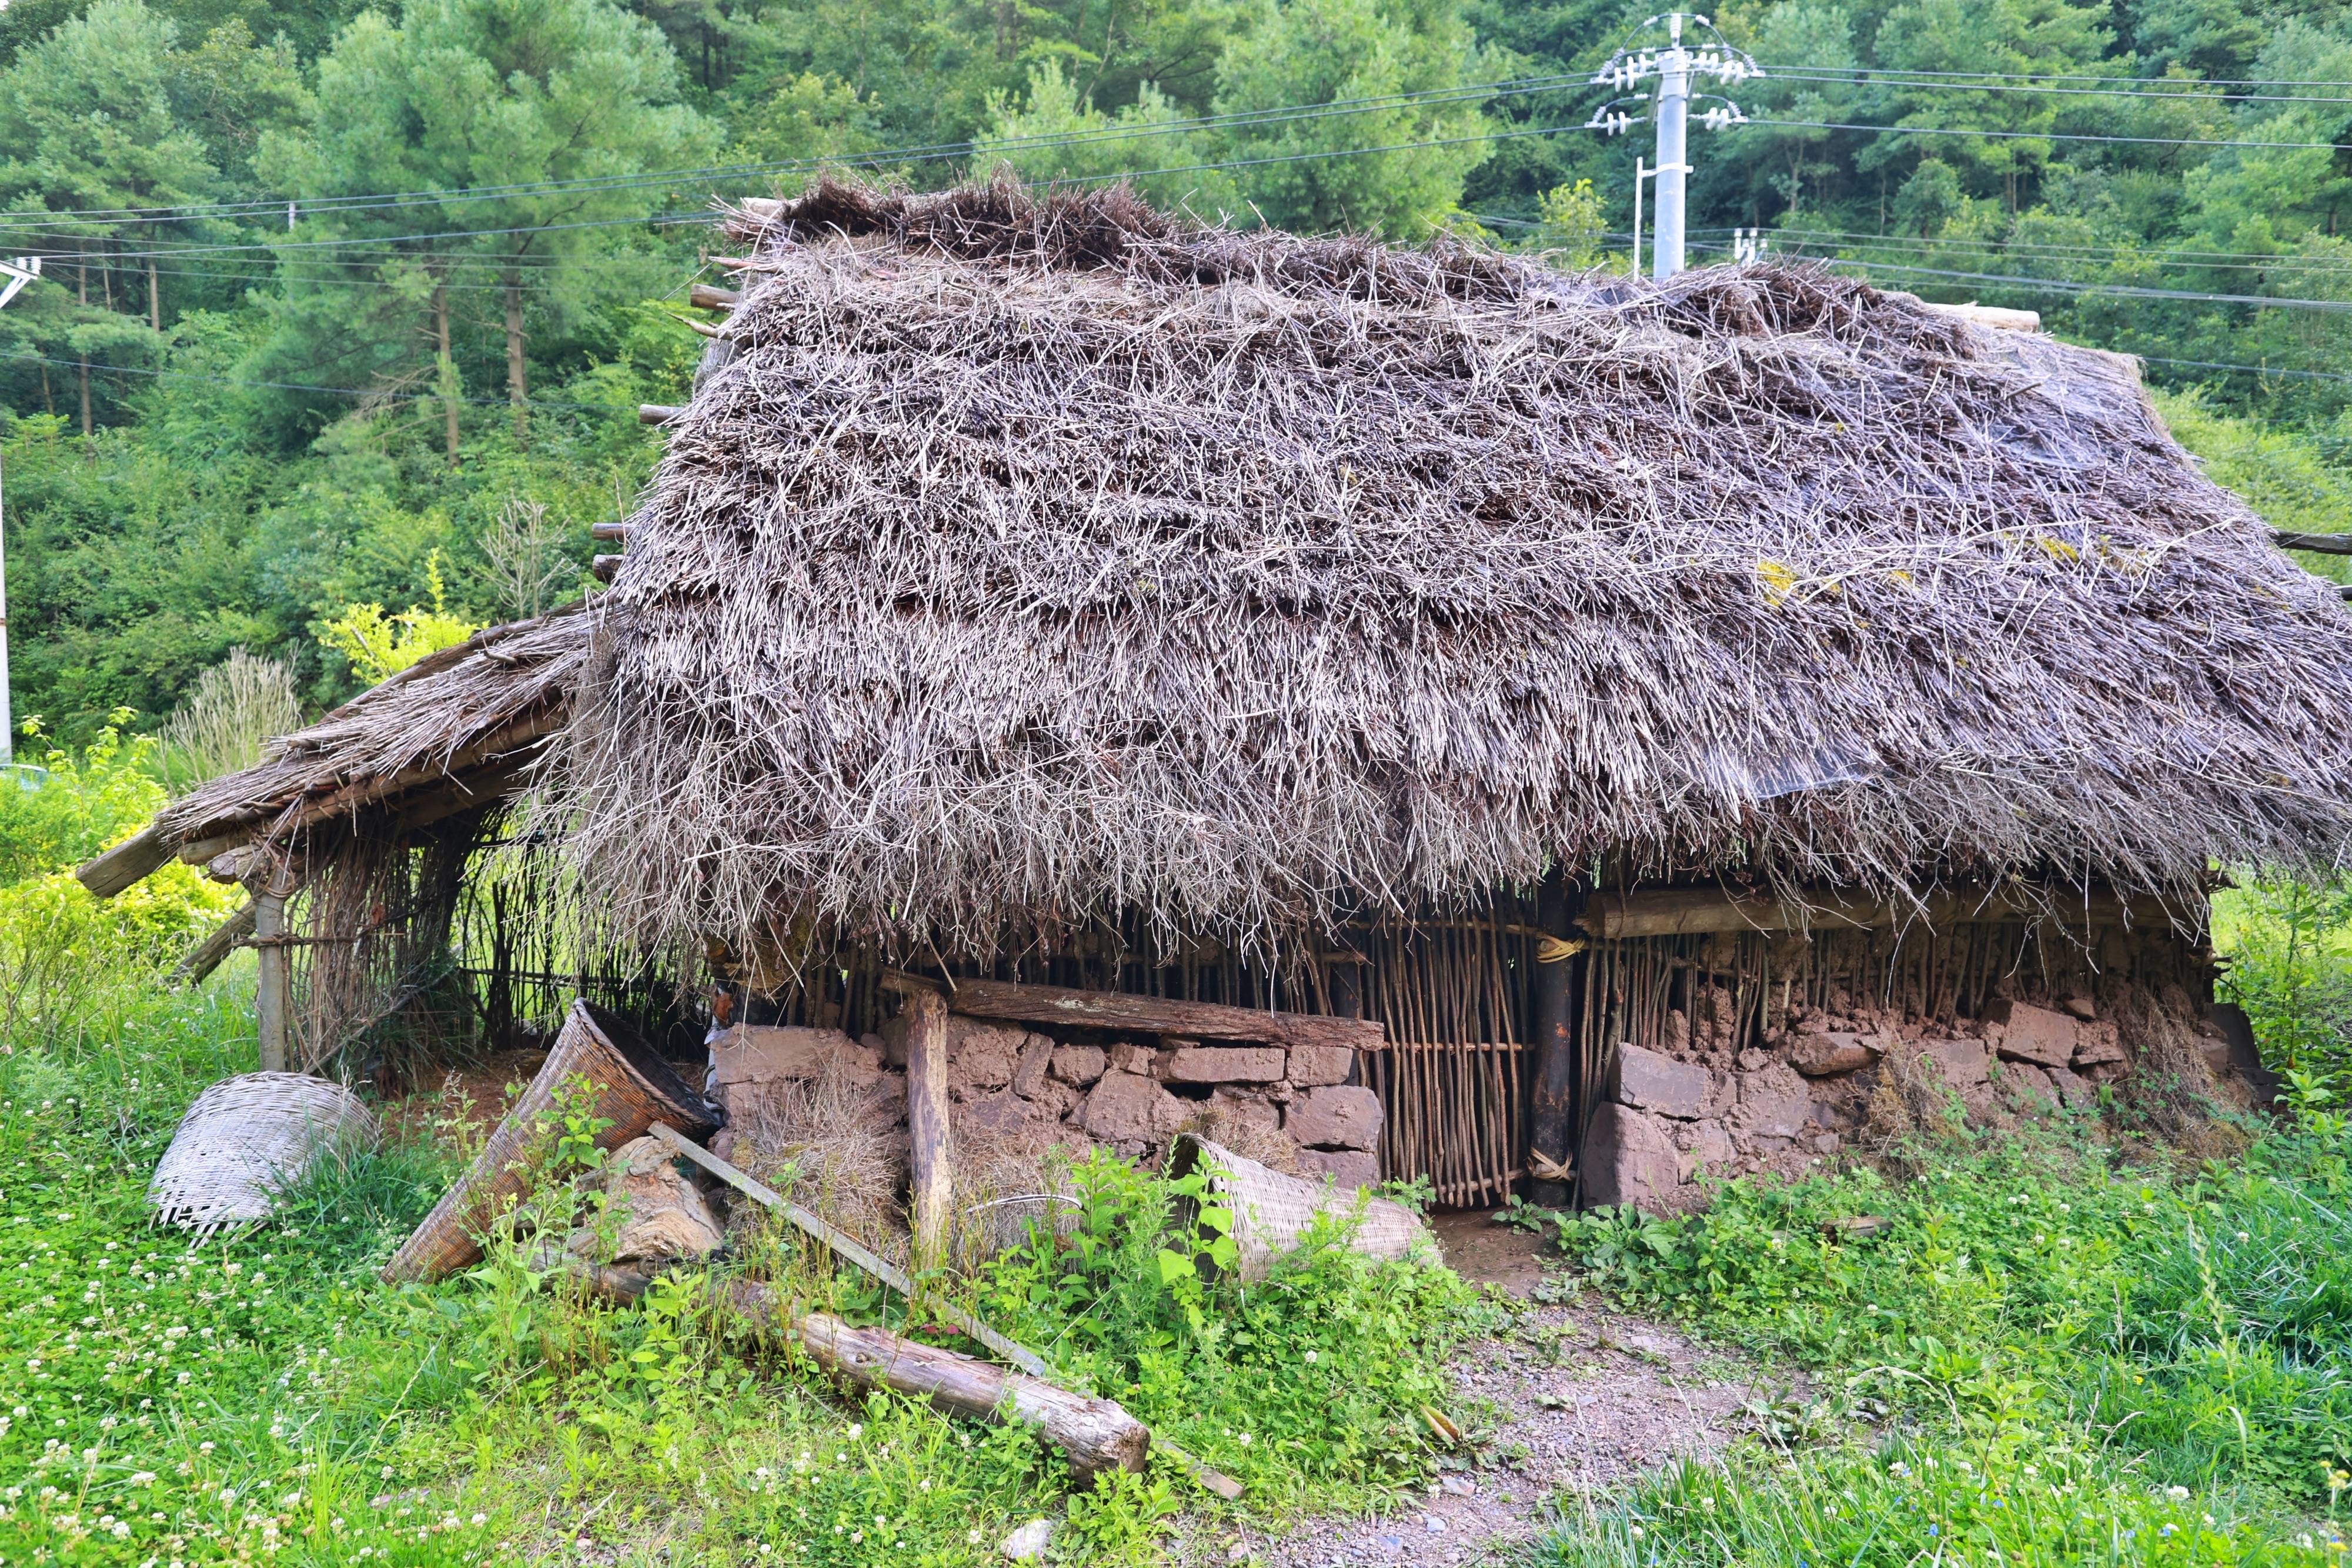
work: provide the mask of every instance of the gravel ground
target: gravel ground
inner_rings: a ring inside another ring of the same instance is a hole
[[[1466,1346],[1453,1364],[1458,1396],[1451,1413],[1469,1429],[1473,1450],[1465,1469],[1446,1473],[1428,1493],[1402,1497],[1386,1511],[1361,1517],[1307,1519],[1274,1534],[1255,1530],[1196,1536],[1179,1550],[1185,1563],[1241,1563],[1269,1568],[1348,1568],[1394,1563],[1447,1568],[1514,1561],[1583,1495],[1680,1458],[1714,1456],[1746,1428],[1745,1405],[1769,1393],[1754,1368],[1665,1328],[1580,1301],[1530,1307],[1509,1336]],[[1467,1258],[1447,1239],[1448,1260],[1524,1295],[1539,1274],[1527,1248],[1518,1260]]]

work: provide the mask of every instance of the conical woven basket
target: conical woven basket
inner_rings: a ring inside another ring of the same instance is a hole
[[[1319,1215],[1328,1212],[1344,1217],[1354,1213],[1360,1199],[1355,1192],[1280,1173],[1189,1133],[1179,1136],[1168,1167],[1171,1177],[1205,1168],[1209,1188],[1233,1214],[1231,1235],[1239,1251],[1233,1272],[1246,1283],[1266,1279],[1278,1260],[1295,1249]],[[1438,1256],[1433,1236],[1413,1211],[1393,1201],[1365,1196],[1361,1218],[1348,1240],[1351,1249],[1376,1260],[1401,1260],[1423,1245],[1432,1260]]]
[[[716,1126],[707,1103],[632,1029],[583,1000],[574,1000],[558,1040],[537,1076],[499,1124],[476,1161],[424,1220],[381,1272],[384,1281],[433,1281],[478,1262],[482,1255],[480,1238],[498,1213],[525,1196],[529,1181],[526,1158],[555,1118],[558,1088],[575,1078],[584,1078],[593,1092],[593,1116],[612,1124],[594,1139],[598,1147],[615,1148],[645,1134],[659,1121],[699,1140]]]
[[[159,1222],[193,1228],[205,1234],[223,1226],[265,1219],[274,1212],[278,1193],[305,1176],[321,1156],[338,1145],[372,1149],[381,1134],[374,1117],[350,1090],[326,1080],[299,1073],[268,1071],[243,1074],[216,1082],[202,1092],[184,1114],[151,1179],[148,1196]]]

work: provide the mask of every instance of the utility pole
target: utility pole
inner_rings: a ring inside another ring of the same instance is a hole
[[[10,700],[5,555],[5,506],[0,506],[0,768],[13,764],[14,719]],[[40,274],[40,257],[22,256],[0,263],[0,307],[4,307]]]
[[[1706,78],[1730,84],[1764,74],[1752,58],[1723,39],[1707,17],[1695,14],[1671,13],[1647,18],[1641,26],[1643,32],[1664,26],[1668,35],[1665,47],[1620,48],[1591,79],[1593,84],[1625,89],[1655,79],[1655,211],[1653,234],[1653,277],[1663,281],[1685,268],[1688,173],[1687,143],[1694,78]],[[1638,98],[1619,98],[1595,110],[1586,126],[1612,135],[1630,130],[1636,118],[1620,106],[1645,101]],[[1713,103],[1697,116],[1701,127],[1717,130],[1748,121],[1737,104],[1717,95],[1705,94]],[[1695,48],[1685,44],[1685,24],[1704,29],[1711,41]]]

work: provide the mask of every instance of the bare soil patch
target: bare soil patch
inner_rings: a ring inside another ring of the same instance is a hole
[[[1453,1364],[1457,1399],[1449,1415],[1465,1428],[1472,1450],[1429,1491],[1400,1497],[1386,1510],[1360,1517],[1306,1519],[1278,1531],[1252,1530],[1194,1538],[1181,1554],[1188,1563],[1244,1562],[1274,1568],[1354,1568],[1365,1564],[1405,1564],[1444,1568],[1512,1561],[1559,1521],[1563,1498],[1598,1490],[1681,1458],[1707,1458],[1721,1452],[1748,1428],[1744,1406],[1768,1391],[1755,1365],[1655,1323],[1620,1314],[1587,1298],[1564,1303],[1532,1303],[1507,1335],[1465,1346]],[[1537,1240],[1467,1215],[1439,1219],[1441,1244],[1456,1270],[1528,1299],[1544,1275]]]

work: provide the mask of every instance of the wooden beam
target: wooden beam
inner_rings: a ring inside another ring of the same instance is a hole
[[[175,988],[200,984],[255,930],[258,905],[249,899],[218,927],[183,956],[167,977],[166,985]]]
[[[817,1215],[786,1198],[667,1124],[656,1123],[651,1132],[678,1153],[782,1216],[789,1223],[888,1288],[912,1300],[914,1285],[906,1274]],[[1049,1375],[1044,1358],[989,1328],[973,1315],[950,1302],[933,1302],[927,1310],[1003,1359],[1038,1377]]]
[[[1968,924],[2055,918],[2069,925],[2128,924],[2145,926],[2168,926],[2171,915],[2158,900],[2139,896],[2127,901],[2109,892],[2085,894],[2063,889],[1938,890],[1916,900],[1875,900],[1843,890],[1813,890],[1785,901],[1769,894],[1709,886],[1642,889],[1593,894],[1578,924],[1594,936],[1608,939],[1748,931],[1883,928],[1923,921],[1932,928]]]
[[[153,873],[173,856],[159,827],[152,821],[136,835],[110,849],[78,869],[77,879],[95,897],[107,898],[121,893]]]
[[[613,581],[625,558],[622,554],[601,553],[594,556],[592,562],[592,573],[599,581],[608,583]]]
[[[1195,1040],[1243,1040],[1286,1045],[1328,1045],[1379,1051],[1385,1044],[1384,1030],[1376,1021],[1277,1011],[1111,992],[973,979],[955,979],[949,988],[948,1009],[971,1017],[1165,1035]]]
[[[689,287],[689,304],[696,308],[719,310],[732,310],[738,304],[741,297],[740,291],[702,283],[696,283]]]
[[[613,521],[593,524],[590,531],[593,539],[601,542],[625,543],[630,528],[626,521]]]
[[[953,1210],[954,1165],[949,1109],[946,1003],[934,989],[910,990],[902,1005],[907,1022],[908,1127],[910,1138],[911,1197],[909,1214],[915,1263],[919,1273],[937,1270],[947,1262]]]
[[[2273,540],[2281,549],[2335,555],[2352,555],[2352,533],[2313,533],[2273,530]]]
[[[1581,978],[1582,967],[1570,962],[1568,944],[1540,938],[1534,977],[1533,1049],[1528,1128],[1530,1148],[1554,1169],[1569,1168],[1578,1155],[1579,1054],[1573,1034],[1572,978]],[[1530,1183],[1528,1200],[1543,1207],[1567,1207],[1573,1195],[1565,1182],[1539,1177]],[[1563,924],[1573,894],[1554,889],[1547,889],[1547,923]]]
[[[640,404],[638,412],[639,423],[648,425],[665,425],[678,418],[685,411],[679,405]]]

